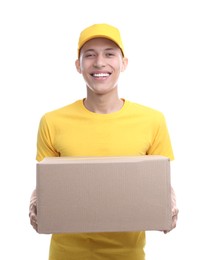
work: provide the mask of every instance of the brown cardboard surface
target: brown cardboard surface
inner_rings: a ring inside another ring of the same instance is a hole
[[[104,232],[142,231],[145,230],[169,230],[171,226],[171,195],[170,172],[170,162],[168,158],[161,156],[134,156],[130,157],[54,157],[46,158],[37,164],[37,210],[38,232],[47,234],[56,233]]]

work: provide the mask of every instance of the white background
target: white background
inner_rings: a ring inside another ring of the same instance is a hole
[[[180,211],[178,225],[176,229],[166,235],[160,232],[147,232],[147,260],[196,259],[205,259],[204,242],[205,221],[204,204],[205,193],[204,184],[204,173],[205,129],[204,124],[205,52],[205,9],[203,0],[174,0],[116,1],[106,0],[102,1],[30,0],[6,0],[0,2],[0,117],[1,122],[0,135],[1,180],[0,184],[1,222],[1,255],[4,255],[4,259],[41,260],[47,259],[50,239],[50,235],[38,235],[29,224],[28,211],[30,194],[35,185],[35,172],[36,136],[40,117],[44,113],[72,102],[85,96],[85,85],[80,75],[76,72],[74,64],[76,57],[77,42],[80,31],[87,26],[101,22],[110,23],[118,27],[121,31],[129,63],[127,70],[122,75],[119,88],[121,97],[161,110],[166,117],[175,154],[176,159],[173,163],[172,172],[172,182],[176,192],[178,205]]]

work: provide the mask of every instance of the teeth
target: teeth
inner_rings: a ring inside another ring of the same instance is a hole
[[[108,77],[110,75],[107,73],[101,73],[97,74],[93,74],[94,77]]]

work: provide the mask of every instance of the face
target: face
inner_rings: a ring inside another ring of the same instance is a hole
[[[117,85],[120,73],[124,71],[127,65],[127,59],[123,57],[120,49],[113,41],[103,38],[97,38],[89,41],[85,43],[81,49],[79,58],[76,62],[76,67],[79,73],[81,73],[83,76],[87,86],[91,91],[97,94],[105,94],[111,91],[117,87]]]

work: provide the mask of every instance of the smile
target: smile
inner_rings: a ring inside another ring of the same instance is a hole
[[[90,75],[96,78],[103,78],[108,77],[112,74],[110,73],[94,73]]]

